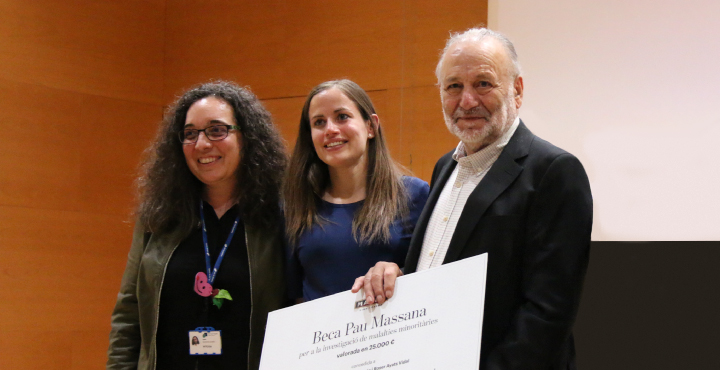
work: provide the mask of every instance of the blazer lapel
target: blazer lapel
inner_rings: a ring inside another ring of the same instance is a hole
[[[529,148],[534,136],[521,121],[515,133],[494,164],[469,197],[464,207],[450,243],[443,263],[449,263],[457,260],[463,250],[467,245],[469,237],[489,207],[502,192],[509,187],[524,168],[515,161],[527,155]],[[478,254],[488,251],[484,248]]]
[[[446,183],[456,166],[457,162],[450,157],[448,161],[443,166],[437,178],[434,183],[422,212],[418,219],[417,223],[412,236],[404,268],[405,273],[411,273],[416,271],[417,266],[429,220],[432,214],[441,193]]]

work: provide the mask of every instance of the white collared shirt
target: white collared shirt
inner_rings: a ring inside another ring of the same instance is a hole
[[[461,141],[454,152],[453,157],[458,163],[445,185],[434,208],[425,233],[422,249],[417,267],[417,271],[439,266],[442,264],[462,211],[469,197],[497,159],[519,125],[519,117],[517,117],[511,126],[498,140],[477,152],[467,156],[464,145]]]

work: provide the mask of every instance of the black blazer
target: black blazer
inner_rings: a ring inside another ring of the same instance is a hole
[[[488,266],[481,350],[480,370],[515,369],[575,369],[575,352],[571,329],[577,313],[584,277],[588,263],[592,222],[592,199],[587,175],[577,158],[532,134],[521,121],[511,139],[489,171],[470,196],[462,212],[443,263],[448,263],[488,252]],[[428,222],[441,192],[456,165],[451,151],[438,160],[433,173],[429,197],[414,232],[405,264],[405,274],[416,270]]]

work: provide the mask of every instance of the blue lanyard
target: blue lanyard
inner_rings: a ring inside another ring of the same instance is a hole
[[[207,235],[204,217],[203,205],[203,201],[201,199],[200,204],[201,213],[200,214],[202,222],[202,233],[204,245],[206,267],[208,280],[208,284],[212,286],[218,271],[227,249],[232,240],[239,222],[240,217],[239,213],[236,218],[230,233],[216,261],[214,268],[211,273],[209,246],[208,247]]]

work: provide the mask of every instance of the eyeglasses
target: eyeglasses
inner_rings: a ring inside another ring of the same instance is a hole
[[[222,125],[218,124],[198,130],[198,129],[187,128],[177,134],[182,145],[196,143],[201,132],[204,132],[208,140],[216,141],[225,139],[228,135],[230,129],[240,130],[241,128],[235,125]]]

